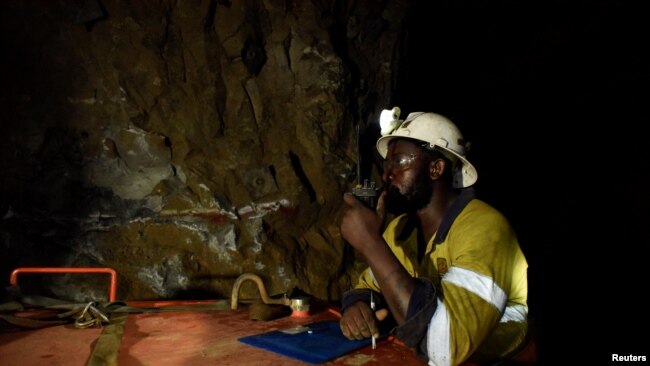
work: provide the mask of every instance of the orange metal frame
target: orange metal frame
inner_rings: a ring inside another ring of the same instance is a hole
[[[109,301],[113,302],[116,300],[117,290],[117,272],[111,268],[101,268],[79,267],[27,267],[25,268],[17,268],[11,273],[10,280],[10,284],[13,286],[17,286],[18,282],[18,275],[28,273],[34,274],[35,273],[39,274],[66,273],[89,274],[101,273],[111,275],[110,284]]]

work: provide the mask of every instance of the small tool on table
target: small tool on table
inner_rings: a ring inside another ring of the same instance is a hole
[[[370,301],[370,305],[371,309],[373,311],[373,315],[374,317],[375,304],[373,296],[373,292],[371,291]],[[376,338],[374,334],[372,334],[372,348],[373,350],[376,349]]]

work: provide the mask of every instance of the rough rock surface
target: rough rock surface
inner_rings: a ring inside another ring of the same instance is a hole
[[[3,253],[0,263],[4,279],[14,267],[35,266],[113,267],[118,273],[120,299],[228,298],[236,276],[249,272],[261,275],[271,295],[285,293],[297,288],[317,298],[336,300],[355,281],[361,264],[339,236],[338,225],[342,194],[355,183],[356,124],[368,135],[370,123],[389,102],[396,74],[402,24],[408,3],[395,2],[279,1],[89,1],[55,1],[5,2],[0,5],[3,49],[1,70],[4,87],[1,102],[5,114],[2,125],[1,226]],[[43,280],[54,296],[79,300],[106,296],[105,279],[53,275]],[[242,286],[242,297],[255,297],[256,288],[250,283]]]

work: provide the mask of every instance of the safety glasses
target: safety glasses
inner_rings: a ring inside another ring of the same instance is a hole
[[[383,163],[383,169],[385,173],[391,171],[394,173],[400,172],[408,169],[419,155],[417,154],[396,154],[387,159]]]

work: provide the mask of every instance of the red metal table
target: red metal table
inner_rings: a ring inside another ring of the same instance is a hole
[[[306,365],[301,361],[245,344],[238,341],[239,337],[302,325],[321,320],[337,319],[333,312],[321,311],[304,318],[285,317],[270,321],[249,320],[248,306],[237,310],[188,310],[154,313],[132,313],[127,316],[119,349],[118,364],[122,366],[149,365],[165,366],[172,365]],[[68,324],[33,330],[24,330],[0,333],[0,365],[18,365],[22,366],[41,365],[86,365],[102,328],[77,329]],[[411,350],[387,338],[379,342],[376,351],[367,346],[323,364],[325,365],[401,365],[425,365]],[[128,303],[133,306],[143,306],[143,303]],[[175,302],[168,302],[164,305],[175,305]],[[151,306],[160,306],[159,302]]]

